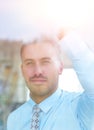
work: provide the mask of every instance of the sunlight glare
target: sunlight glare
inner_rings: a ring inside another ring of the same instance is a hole
[[[62,26],[77,27],[83,25],[86,20],[87,20],[88,12],[88,7],[89,9],[88,4],[89,0],[70,0],[72,1],[68,0],[23,0],[22,4],[21,2],[22,9],[20,9],[22,12],[22,18],[25,20],[22,20],[28,24],[32,24],[30,23],[38,24],[36,23],[40,24],[42,20],[43,21],[46,23],[49,23],[54,24],[55,27],[64,27]]]

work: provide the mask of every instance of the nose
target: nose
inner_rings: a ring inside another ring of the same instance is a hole
[[[41,65],[37,64],[36,64],[34,68],[34,75],[39,76],[42,74],[42,69]]]

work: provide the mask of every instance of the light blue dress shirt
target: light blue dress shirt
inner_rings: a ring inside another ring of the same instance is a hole
[[[64,91],[59,88],[58,88],[56,92],[54,93],[49,97],[40,103],[39,106],[40,107],[42,111],[40,117],[40,130],[94,130],[94,125],[93,127],[94,119],[94,55],[85,44],[82,44],[76,37],[74,40],[73,34],[64,39],[62,43],[63,48],[65,49],[67,48],[66,52],[68,53],[73,63],[74,68],[82,85],[84,89],[84,92],[82,93],[71,93]],[[30,130],[31,125],[32,113],[32,109],[35,104],[35,103],[31,98],[30,100],[26,102],[26,103],[16,110],[9,115],[8,120],[7,126],[7,130]],[[77,44],[78,50],[75,50],[75,47]],[[63,43],[67,43],[65,48],[65,44]],[[75,46],[75,42],[77,42],[77,43]],[[73,47],[72,45],[73,43]],[[71,44],[71,48],[70,46]]]

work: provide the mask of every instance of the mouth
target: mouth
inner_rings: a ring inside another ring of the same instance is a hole
[[[40,84],[41,83],[42,84],[46,82],[48,80],[44,79],[38,79],[40,78],[36,79],[32,79],[31,81],[36,84]]]

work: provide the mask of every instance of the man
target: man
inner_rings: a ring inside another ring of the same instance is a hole
[[[67,52],[73,63],[74,68],[82,85],[84,89],[84,93],[72,93],[66,92],[62,90],[58,87],[58,83],[59,75],[62,73],[63,69],[62,54],[61,47],[57,40],[53,38],[49,37],[44,37],[37,38],[33,41],[29,43],[22,46],[21,51],[22,67],[21,65],[23,75],[30,91],[30,100],[28,101],[14,112],[9,115],[8,121],[7,130],[93,130],[94,114],[94,55],[89,49],[74,33],[70,33],[70,34],[66,36],[61,40],[62,48]],[[34,114],[33,109],[37,104],[40,113],[37,113],[37,120],[33,119]]]

